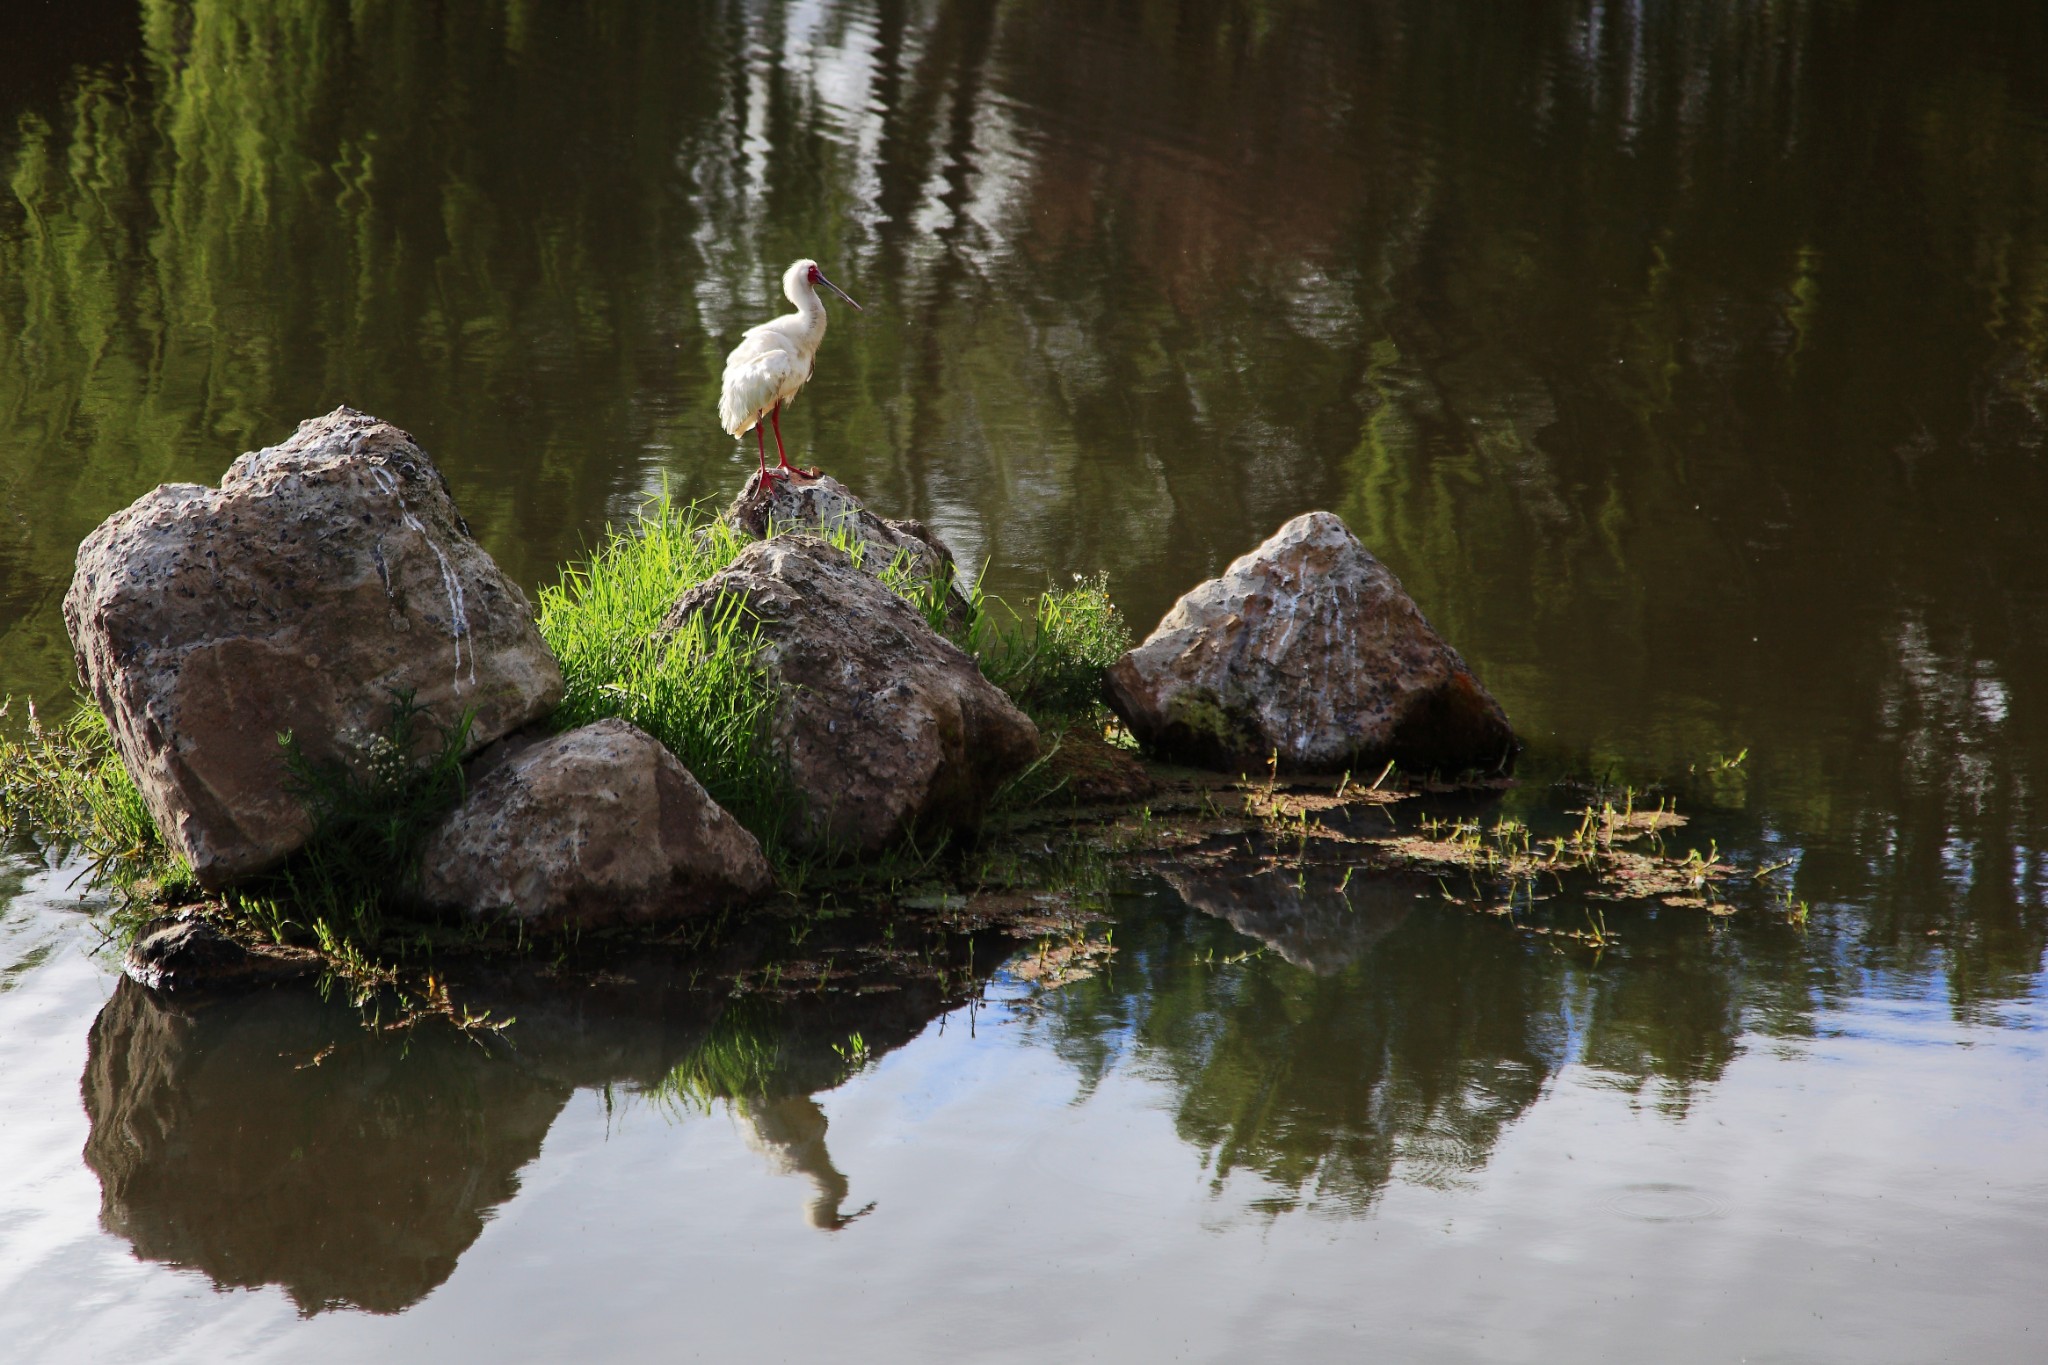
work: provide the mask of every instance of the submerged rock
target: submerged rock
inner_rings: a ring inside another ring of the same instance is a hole
[[[655,739],[624,720],[608,719],[557,736],[523,744],[493,766],[431,836],[423,855],[422,895],[430,902],[463,909],[474,916],[505,913],[538,927],[583,926],[675,919],[751,899],[769,890],[773,877],[756,839],[712,799],[691,773]]]
[[[1391,760],[1416,769],[1496,768],[1510,763],[1518,745],[1503,711],[1448,644],[1433,630],[1398,581],[1333,514],[1315,511],[1289,520],[1271,539],[1180,599],[1149,637],[1110,668],[1109,701],[1141,741],[1170,758],[1233,770],[1262,769],[1276,752],[1282,770],[1301,772],[1357,771]]]
[[[207,886],[218,886],[275,863],[305,842],[310,820],[290,786],[277,736],[291,731],[310,760],[329,761],[385,726],[395,694],[406,692],[444,725],[473,708],[472,749],[550,712],[563,694],[559,669],[536,630],[528,600],[471,537],[437,468],[407,433],[346,407],[302,424],[288,442],[237,458],[217,488],[164,484],[106,521],[83,542],[63,609],[82,675],[110,723],[116,746],[165,837]]]
[[[799,849],[836,854],[872,853],[920,829],[964,828],[977,822],[996,787],[1036,757],[1038,730],[960,649],[931,629],[921,614],[854,564],[846,553],[809,535],[781,535],[748,548],[728,568],[682,595],[664,623],[669,631],[734,594],[759,625],[763,648],[760,661],[778,697],[770,744],[802,799],[788,832]]]
[[[968,621],[972,608],[956,576],[954,555],[939,535],[916,520],[886,520],[869,511],[851,491],[829,475],[771,480],[764,488],[754,476],[724,515],[727,522],[759,540],[779,529],[809,530],[829,539],[849,540],[861,547],[860,567],[873,574],[881,574],[901,558],[913,577],[947,583],[946,613],[950,628]]]
[[[246,946],[223,934],[196,913],[189,911],[155,920],[144,927],[124,957],[123,968],[128,977],[152,989],[178,994],[262,984],[307,976],[321,969],[321,959],[309,950],[268,944]]]
[[[1042,770],[1049,787],[1046,798],[1084,805],[1132,803],[1152,795],[1157,785],[1143,763],[1133,754],[1108,742],[1101,734],[1078,724],[1061,736],[1058,748],[1049,754]]]

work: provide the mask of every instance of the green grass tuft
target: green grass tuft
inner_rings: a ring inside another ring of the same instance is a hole
[[[441,725],[406,691],[393,694],[387,727],[363,740],[348,759],[310,760],[290,733],[280,738],[291,789],[315,824],[310,840],[272,878],[287,901],[314,923],[370,941],[378,937],[386,910],[407,908],[415,898],[421,873],[420,855],[434,828],[464,797],[462,763],[475,713],[467,710],[454,725]]]
[[[985,674],[1003,688],[1043,729],[1062,730],[1075,722],[1105,718],[1104,673],[1133,642],[1129,628],[1108,594],[1106,573],[1091,577],[1076,576],[1071,588],[1049,588],[1036,599],[1030,618],[1009,629],[982,628],[975,652]]]
[[[162,840],[141,794],[116,753],[108,723],[94,704],[82,700],[66,720],[51,725],[28,703],[26,730],[19,739],[0,741],[0,831],[15,833],[32,829],[51,841],[60,857],[77,851],[92,861],[92,880],[130,894],[147,884],[160,887],[188,885],[191,876],[184,863]],[[0,717],[7,715],[12,700],[0,704]]]
[[[728,810],[772,849],[795,798],[765,742],[774,711],[774,695],[762,680],[759,634],[736,599],[696,619],[668,637],[659,628],[680,595],[728,566],[752,540],[699,505],[677,505],[665,496],[652,499],[631,526],[610,528],[597,551],[540,593],[540,630],[562,666],[567,691],[554,723],[563,730],[614,715],[627,719],[661,740]],[[950,575],[921,574],[907,552],[880,570],[879,578],[958,644],[1036,721],[1055,729],[1102,715],[1103,672],[1131,643],[1131,633],[1109,597],[1105,576],[1077,577],[1072,587],[1050,589],[1036,599],[1030,617],[1001,623],[975,581],[961,584],[966,611],[958,607]],[[859,560],[866,547],[849,536],[826,536]]]
[[[1005,623],[993,608],[1004,605],[984,595],[978,580],[964,581],[956,598],[951,574],[922,574],[906,551],[883,570],[881,580],[920,611],[930,625],[975,658],[981,671],[1042,727],[1060,731],[1076,721],[1103,715],[1103,674],[1132,643],[1132,633],[1108,594],[1107,575],[1075,576],[1072,588],[1049,588],[1034,600],[1029,618],[1012,613]],[[860,545],[848,545],[858,559]],[[964,597],[965,613],[955,605]]]
[[[652,500],[631,527],[608,529],[605,540],[587,562],[566,569],[558,583],[540,592],[539,629],[562,667],[566,693],[552,723],[562,731],[615,715],[641,727],[669,748],[716,800],[760,839],[772,858],[793,794],[765,744],[775,702],[758,662],[760,635],[736,597],[696,617],[671,635],[659,628],[680,595],[726,567],[752,540],[696,505],[678,506],[665,496]]]

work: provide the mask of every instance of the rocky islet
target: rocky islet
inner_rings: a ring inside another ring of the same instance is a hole
[[[619,719],[549,735],[544,725],[563,688],[525,596],[473,540],[432,460],[406,432],[345,407],[303,424],[288,442],[237,459],[219,488],[161,487],[110,519],[83,543],[66,609],[82,673],[161,829],[207,887],[224,886],[285,859],[311,832],[275,743],[282,730],[319,757],[348,754],[404,694],[445,728],[470,715],[470,790],[428,837],[417,887],[423,902],[550,928],[659,923],[756,899],[774,885],[759,843],[655,739]],[[1041,756],[1039,730],[960,648],[882,581],[888,567],[942,582],[948,624],[970,611],[943,540],[919,524],[880,519],[834,479],[749,485],[725,519],[758,540],[721,572],[681,591],[664,629],[736,601],[759,632],[758,666],[778,700],[768,743],[799,797],[780,833],[803,854],[865,858],[906,840],[974,827],[997,790]],[[1442,769],[1506,766],[1517,746],[1504,714],[1389,573],[1330,512],[1299,516],[1219,578],[1194,589],[1107,674],[1104,698],[1152,753],[1217,768],[1332,772],[1380,758]],[[1107,800],[1148,789],[1143,769],[1119,753],[1120,781],[1073,786]]]

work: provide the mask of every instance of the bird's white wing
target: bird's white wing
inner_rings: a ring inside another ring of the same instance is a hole
[[[722,427],[737,438],[753,427],[776,402],[788,402],[808,378],[809,367],[788,339],[767,325],[749,330],[729,355],[724,368],[719,414]]]

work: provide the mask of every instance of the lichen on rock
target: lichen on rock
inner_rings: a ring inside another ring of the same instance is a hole
[[[506,917],[540,929],[671,921],[753,899],[772,887],[772,875],[757,840],[716,804],[686,768],[652,737],[624,720],[610,719],[518,746],[493,765],[489,753],[478,760],[489,769],[429,838],[423,858],[422,895],[431,903],[462,909],[475,917]]]
[[[1274,759],[1283,771],[1333,773],[1392,760],[1420,770],[1504,769],[1518,748],[1505,714],[1390,573],[1331,512],[1312,512],[1289,521],[1268,541],[1180,599],[1146,640],[1123,656],[1108,672],[1108,699],[1142,742],[1166,757],[1223,769],[1256,770]]]
[[[815,853],[855,855],[876,852],[914,833],[972,827],[1001,783],[1031,762],[1038,752],[1038,730],[958,647],[933,630],[921,614],[832,545],[807,534],[783,534],[745,549],[729,567],[682,595],[664,624],[672,632],[697,613],[722,610],[736,596],[761,634],[760,664],[777,700],[768,743],[775,761],[782,764],[799,799],[786,831],[794,848]]]
[[[302,424],[289,441],[237,458],[218,487],[162,485],[106,521],[83,542],[63,608],[82,677],[110,724],[114,742],[161,832],[205,885],[218,886],[274,865],[306,841],[312,822],[292,786],[278,739],[287,730],[313,762],[341,757],[346,737],[380,730],[395,696],[407,695],[446,726],[473,712],[468,741],[475,748],[547,714],[562,697],[561,673],[535,628],[526,596],[471,537],[439,471],[408,433],[345,407]]]

